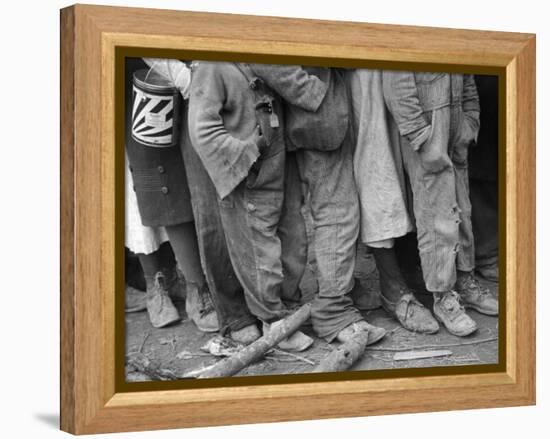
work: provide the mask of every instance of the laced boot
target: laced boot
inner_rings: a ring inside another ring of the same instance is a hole
[[[462,304],[467,308],[471,308],[481,313],[492,316],[498,315],[498,300],[490,292],[488,288],[482,286],[479,281],[475,278],[473,272],[469,272],[457,271],[457,280],[455,288],[460,297]]]
[[[412,290],[408,288],[402,276],[401,272],[394,249],[373,249],[373,252],[379,273],[382,307],[391,315],[406,329],[413,332],[426,333],[436,333],[439,329],[439,325],[428,309],[423,306],[416,298]]]
[[[153,279],[146,279],[147,285],[147,300],[146,304],[148,313],[152,326],[156,328],[164,327],[181,319],[177,310],[170,299],[166,285],[165,277],[163,273],[159,271],[155,275]]]
[[[473,319],[467,315],[463,307],[460,303],[460,295],[453,290],[440,293],[438,292],[434,293],[434,300],[433,311],[435,316],[447,329],[452,334],[458,336],[466,336],[476,331],[477,325]]]
[[[213,304],[210,292],[206,284],[199,288],[195,283],[188,282],[186,290],[187,290],[185,308],[188,316],[202,332],[215,332],[219,330],[219,324],[218,317]]]
[[[345,328],[339,332],[336,338],[342,343],[345,343],[352,339],[359,331],[368,331],[368,336],[367,345],[373,344],[381,340],[386,334],[386,330],[383,328],[374,326],[363,320],[353,323]]]

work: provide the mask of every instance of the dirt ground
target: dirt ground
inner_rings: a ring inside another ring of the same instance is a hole
[[[352,370],[371,370],[485,364],[498,363],[498,321],[496,317],[489,317],[469,309],[469,313],[477,323],[479,328],[473,335],[464,338],[453,336],[442,327],[436,335],[425,335],[412,333],[404,329],[380,307],[363,313],[368,322],[389,330],[385,338],[375,345],[369,346],[360,360],[353,366]],[[151,364],[151,367],[163,371],[164,377],[184,377],[188,372],[213,364],[221,359],[199,349],[217,334],[201,333],[185,315],[184,304],[179,302],[178,307],[183,318],[178,324],[157,330],[150,325],[146,312],[130,313],[125,315],[127,332],[127,377],[127,381],[143,381],[160,378],[145,373],[132,359],[139,358]],[[277,350],[269,352],[262,360],[240,371],[239,376],[308,373],[335,347],[316,337],[306,325],[302,330],[316,339],[312,348],[295,356]],[[361,288],[368,294],[378,295],[378,275],[371,255],[367,254],[364,248],[359,248],[356,277],[360,282]],[[449,350],[449,354],[445,356],[413,360],[394,360],[395,353],[414,350]],[[302,287],[305,302],[315,291],[316,285],[313,275],[313,268],[309,266]],[[431,308],[431,297],[427,294],[418,294],[418,299]],[[496,294],[498,284],[481,281]]]

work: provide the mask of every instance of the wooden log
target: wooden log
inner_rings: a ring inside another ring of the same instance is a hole
[[[291,315],[285,318],[280,325],[271,328],[269,332],[257,340],[233,355],[222,360],[211,367],[206,371],[198,376],[200,378],[211,378],[232,376],[247,366],[261,358],[271,349],[284,339],[295,332],[310,317],[311,311],[311,306],[309,303],[304,305]]]
[[[347,342],[339,346],[332,351],[325,357],[321,361],[317,367],[313,371],[314,373],[331,372],[343,371],[349,369],[360,357],[364,353],[368,339],[368,331],[364,330],[358,332]]]

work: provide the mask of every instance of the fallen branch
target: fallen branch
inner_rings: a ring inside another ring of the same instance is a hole
[[[161,363],[155,360],[152,360],[143,355],[140,354],[125,358],[127,366],[135,371],[143,373],[148,376],[153,380],[162,381],[167,381],[181,379],[182,377],[178,376],[178,374],[171,370],[162,367]]]
[[[331,353],[327,355],[313,371],[314,373],[323,372],[334,372],[347,370],[353,365],[364,352],[368,341],[368,331],[359,331],[347,342],[334,349]]]
[[[245,347],[238,352],[220,361],[207,370],[200,374],[198,378],[211,378],[232,376],[253,362],[261,358],[271,349],[284,339],[295,332],[310,316],[311,312],[311,304],[306,304],[301,307],[293,314],[284,319],[281,324],[274,327],[266,334],[251,344]]]
[[[395,348],[387,347],[367,347],[367,350],[371,351],[392,352],[402,352],[411,350],[443,348],[446,347],[456,347],[472,345],[480,344],[499,340],[497,337],[492,337],[490,338],[463,342],[459,343],[443,344],[436,345],[438,344],[416,346],[412,347],[399,347]]]

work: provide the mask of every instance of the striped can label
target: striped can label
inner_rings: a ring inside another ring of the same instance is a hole
[[[177,95],[171,94],[154,94],[143,91],[134,84],[133,89],[132,131],[132,137],[138,142],[145,145],[155,147],[170,147],[175,144],[174,109],[176,103]]]

